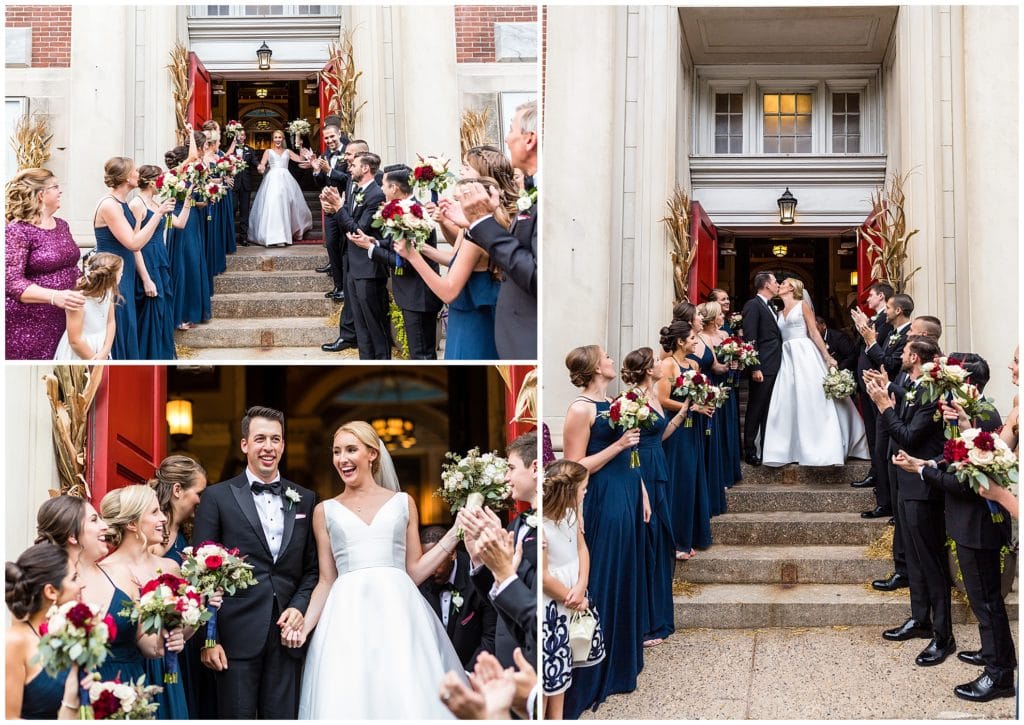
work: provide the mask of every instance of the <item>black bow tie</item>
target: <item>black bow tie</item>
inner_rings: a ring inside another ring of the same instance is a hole
[[[251,482],[251,489],[255,494],[259,494],[268,492],[278,496],[281,496],[282,488],[280,481],[276,481],[272,483]]]

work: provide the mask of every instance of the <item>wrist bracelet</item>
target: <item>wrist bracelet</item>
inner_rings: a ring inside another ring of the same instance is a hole
[[[71,711],[77,711],[80,707],[68,704],[67,702],[62,699],[61,702],[61,706]]]

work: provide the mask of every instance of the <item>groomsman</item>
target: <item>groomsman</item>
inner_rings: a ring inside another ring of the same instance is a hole
[[[472,672],[478,654],[483,651],[493,652],[495,647],[496,612],[487,599],[478,592],[470,579],[470,556],[460,546],[418,588],[442,623],[465,669]],[[443,526],[428,526],[419,533],[424,554],[434,547],[447,531]]]
[[[875,486],[877,470],[880,465],[876,459],[875,445],[876,435],[877,413],[875,408],[867,394],[863,374],[865,370],[878,370],[865,352],[866,344],[863,338],[863,331],[869,327],[873,330],[877,339],[885,340],[892,330],[886,321],[886,303],[894,293],[892,288],[888,283],[876,282],[869,287],[866,299],[867,307],[875,312],[870,319],[854,306],[851,312],[855,328],[862,336],[857,341],[859,351],[855,376],[860,397],[860,408],[864,420],[866,437],[872,462],[868,475],[863,479],[850,483],[856,488],[866,488]]]
[[[391,277],[391,288],[396,303],[402,312],[409,349],[410,359],[437,359],[437,316],[443,303],[429,288],[410,263],[403,261],[394,251],[393,241],[389,238],[374,239],[358,231],[349,238],[358,246],[367,250],[371,258],[384,268]],[[388,202],[410,199],[414,193],[410,181],[413,169],[400,164],[385,167],[383,177],[383,191]],[[431,247],[437,247],[436,231],[432,231],[427,243]],[[439,271],[438,263],[424,256],[426,262],[435,272]]]
[[[467,230],[467,238],[482,247],[504,274],[496,309],[495,339],[498,353],[502,359],[532,360],[537,358],[537,240],[538,210],[535,178],[539,140],[537,130],[537,103],[533,100],[517,107],[505,140],[510,152],[511,165],[522,171],[526,179],[526,191],[530,207],[521,209],[508,232],[492,216],[499,203],[497,190],[489,192],[480,184],[469,184],[462,188],[459,200],[461,207],[443,199],[439,202],[440,209],[451,221]]]
[[[828,327],[825,319],[817,315],[816,320],[817,328],[830,354],[839,364],[839,368],[855,372],[856,362],[858,352],[854,344],[843,331]]]
[[[917,637],[930,638],[930,642],[914,661],[920,666],[938,665],[957,649],[952,631],[950,585],[945,539],[943,492],[926,484],[920,476],[897,470],[898,488],[898,518],[904,525],[911,604],[911,617],[899,627],[882,632],[884,639],[901,641]],[[892,447],[916,458],[931,459],[941,456],[945,441],[942,421],[933,420],[938,402],[924,403],[919,400],[918,382],[923,364],[933,361],[942,353],[935,342],[925,338],[916,338],[905,345],[902,357],[902,368],[909,378],[906,394],[898,409],[894,397],[880,384],[870,377],[865,386],[879,413],[879,424],[887,429],[892,440]]]
[[[754,346],[758,354],[759,364],[751,367],[751,378],[747,409],[744,424],[744,447],[745,459],[748,464],[756,466],[762,464],[757,443],[759,437],[762,450],[769,405],[775,381],[781,362],[782,341],[777,319],[771,300],[778,294],[779,285],[773,273],[761,272],[755,276],[754,283],[757,295],[745,304],[742,313],[743,339]]]
[[[314,180],[320,189],[329,186],[344,192],[348,190],[351,181],[341,131],[337,126],[327,124],[324,128],[323,137],[327,148],[324,154],[313,161]],[[325,241],[329,262],[328,267],[317,270],[331,273],[335,288],[324,296],[340,301],[344,301],[344,242],[334,216],[329,214],[324,217]]]
[[[247,460],[246,470],[239,476],[207,488],[196,512],[193,542],[214,541],[239,548],[247,563],[253,565],[256,583],[241,596],[226,597],[218,615],[219,644],[201,651],[202,664],[215,671],[220,718],[295,720],[298,714],[299,686],[304,650],[293,645],[289,636],[299,632],[319,572],[311,521],[317,494],[282,477],[279,468],[284,449],[284,414],[269,407],[250,407],[241,421],[241,449]]]
[[[247,167],[236,176],[234,190],[238,199],[238,222],[237,243],[243,246],[249,245],[248,236],[249,219],[251,208],[251,195],[255,185],[253,171],[259,163],[260,159],[253,148],[247,144],[246,133],[243,129],[238,131],[235,138],[234,155],[246,163]]]

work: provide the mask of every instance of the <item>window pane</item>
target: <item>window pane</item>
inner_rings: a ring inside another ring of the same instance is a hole
[[[742,136],[735,136],[730,138],[730,153],[735,153],[737,154],[742,153],[743,149],[742,144]]]
[[[811,120],[810,116],[804,115],[796,116],[796,133],[800,135],[805,135],[809,136],[811,132]]]
[[[723,113],[729,110],[729,94],[715,94],[715,113]]]
[[[766,137],[764,140],[764,153],[778,153],[779,149],[779,141],[777,137]]]
[[[803,114],[811,114],[811,94],[799,94],[796,96],[797,100],[797,112]]]
[[[735,113],[742,113],[742,94],[730,94],[729,97],[730,101],[729,108],[730,112]]]
[[[796,138],[795,152],[800,153],[810,153],[812,149],[812,140],[810,136],[800,136]]]
[[[779,117],[774,115],[764,117],[764,131],[766,136],[777,136],[779,132]]]
[[[846,94],[833,94],[833,113],[841,113],[846,111]]]
[[[860,95],[857,93],[852,93],[848,94],[844,94],[846,98],[847,110],[848,112],[855,113],[859,113],[859,101]]]
[[[715,131],[716,135],[723,135],[728,133],[729,127],[729,117],[724,115],[716,115],[715,120]]]
[[[845,153],[845,145],[846,137],[841,135],[834,135],[832,138],[832,153]]]
[[[860,135],[851,135],[847,137],[847,153],[860,153]]]
[[[796,108],[795,106],[796,102],[793,94],[785,94],[780,96],[780,109],[782,113],[791,114],[795,112]]]
[[[742,115],[733,115],[729,117],[729,133],[732,135],[737,135],[742,137]]]
[[[779,151],[782,153],[794,153],[794,139],[791,137],[784,137],[779,140]]]
[[[764,114],[777,114],[779,110],[779,106],[778,95],[774,94],[768,94],[764,96]]]
[[[715,136],[715,153],[720,154],[729,153],[729,138],[725,136]]]
[[[860,130],[859,119],[859,115],[849,115],[848,118],[848,123],[847,132],[851,134],[859,134]]]

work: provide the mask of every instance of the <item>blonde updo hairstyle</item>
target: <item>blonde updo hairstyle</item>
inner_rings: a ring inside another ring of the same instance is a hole
[[[720,303],[711,301],[707,301],[697,306],[697,313],[700,317],[703,325],[702,329],[714,324],[715,319],[722,313],[722,309]]]
[[[100,514],[109,527],[105,535],[106,541],[115,549],[119,547],[128,533],[128,525],[137,524],[149,508],[158,504],[156,493],[148,485],[130,485],[109,491],[101,500]],[[139,530],[134,533],[141,540],[145,539]],[[159,543],[142,541],[145,543]]]
[[[336,439],[341,433],[346,432],[352,434],[366,447],[374,451],[376,455],[371,464],[371,472],[379,485],[381,462],[380,449],[381,441],[373,427],[365,421],[351,421],[340,426],[336,431],[332,439]]]
[[[590,384],[596,374],[601,361],[601,348],[597,345],[588,345],[575,348],[566,355],[565,364],[569,372],[572,385],[578,388],[583,388]]]
[[[116,156],[109,159],[104,166],[104,184],[109,188],[113,189],[125,183],[135,166],[134,161],[129,158],[120,156]]]
[[[793,298],[796,300],[803,300],[805,295],[805,285],[800,279],[794,278],[789,278],[787,281],[789,282],[793,290]]]
[[[28,168],[19,172],[6,184],[5,199],[6,210],[5,215],[7,222],[15,221],[34,222],[39,220],[42,211],[41,194],[55,177],[53,173],[46,169],[40,168]]]
[[[631,386],[638,385],[643,382],[655,364],[654,351],[649,347],[642,347],[627,354],[623,361],[620,376],[624,383]]]

